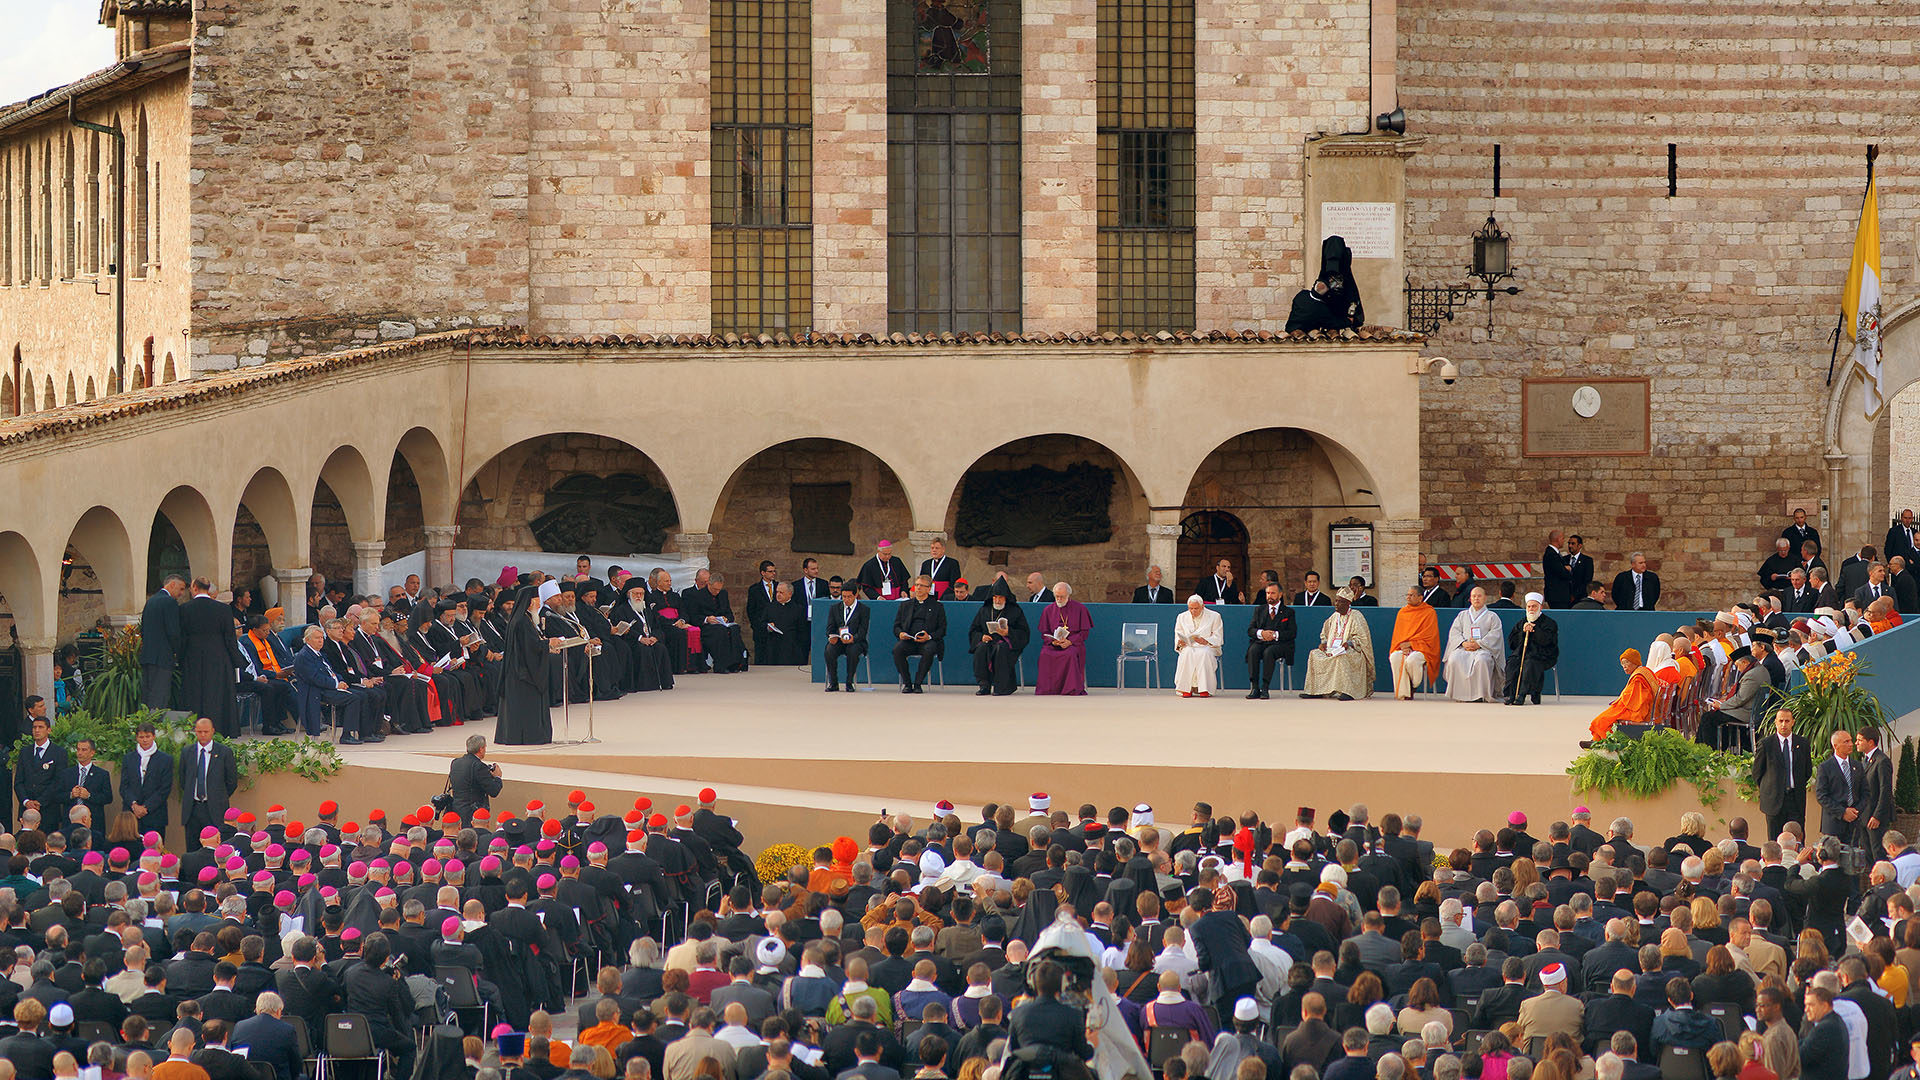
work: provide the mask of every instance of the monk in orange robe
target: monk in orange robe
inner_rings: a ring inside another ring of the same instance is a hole
[[[1628,675],[1628,681],[1620,696],[1613,701],[1592,721],[1590,728],[1591,740],[1581,743],[1583,749],[1588,747],[1594,742],[1604,738],[1618,722],[1646,723],[1651,715],[1656,695],[1656,679],[1651,670],[1642,665],[1642,658],[1639,650],[1630,648],[1622,653],[1620,659],[1623,672]]]
[[[1432,606],[1422,601],[1419,588],[1409,588],[1405,603],[1396,617],[1392,633],[1389,657],[1393,678],[1395,698],[1409,701],[1428,673],[1438,673],[1440,651],[1436,612]]]

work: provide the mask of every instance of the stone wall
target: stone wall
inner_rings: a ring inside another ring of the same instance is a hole
[[[1272,3],[1259,0],[1195,0],[1196,175],[1196,323],[1201,329],[1283,328],[1292,295],[1304,284],[1301,258],[1305,139],[1317,132],[1365,131],[1369,126],[1368,5],[1367,0]],[[1030,59],[1030,71],[1043,66]]]
[[[1426,147],[1410,161],[1408,266],[1416,284],[1460,281],[1474,232],[1491,212],[1511,235],[1520,296],[1499,298],[1491,341],[1480,301],[1442,329],[1425,352],[1478,363],[1484,373],[1448,389],[1428,380],[1422,417],[1428,548],[1441,559],[1537,559],[1551,528],[1582,532],[1603,576],[1620,570],[1627,552],[1643,548],[1663,580],[1662,607],[1714,607],[1745,588],[1784,521],[1787,501],[1825,489],[1820,437],[1829,349],[1863,186],[1865,140],[1881,143],[1883,254],[1888,296],[1911,293],[1913,248],[1897,232],[1920,205],[1911,171],[1887,166],[1913,156],[1920,107],[1906,90],[1920,75],[1909,21],[1881,6],[1830,0],[1794,6],[1790,19],[1757,0],[1716,0],[1678,7],[1641,2],[1549,10],[1522,21],[1494,0],[1404,0],[1400,5],[1400,99]],[[1527,459],[1518,455],[1522,376],[1651,376],[1653,395],[1651,456]],[[1667,196],[1667,143],[1677,143],[1678,195]],[[1829,549],[1879,542],[1879,537],[1834,536]],[[1501,146],[1502,191],[1492,193],[1493,145]]]
[[[814,160],[813,261],[814,329],[823,332],[884,334],[888,321],[887,238],[888,149],[885,38],[885,0],[813,0],[812,86],[815,109],[812,123]]]
[[[950,555],[961,562],[963,574],[976,589],[992,581],[997,571],[1005,570],[1017,596],[1026,600],[1025,579],[1029,572],[1040,571],[1049,587],[1062,579],[1074,586],[1076,598],[1088,603],[1127,600],[1143,576],[1147,558],[1147,506],[1123,463],[1107,448],[1083,438],[1061,435],[1048,435],[1013,441],[978,459],[969,470],[1005,471],[1037,466],[1060,470],[1074,464],[1089,463],[1112,471],[1114,478],[1109,512],[1113,530],[1111,541],[1096,544],[1009,549],[1008,566],[988,565],[990,549],[960,546],[953,542],[960,493],[953,494],[944,522]]]
[[[436,0],[289,0],[268,8],[242,0],[209,0],[196,6],[192,125],[194,366],[217,368],[459,326],[526,321],[528,257],[529,22],[525,2],[456,6]]]
[[[532,119],[529,153],[531,195],[527,204],[531,265],[530,326],[538,332],[562,334],[615,333],[705,333],[711,325],[709,224],[711,219],[708,3],[704,0],[532,0]]]
[[[801,561],[810,556],[819,560],[821,576],[851,578],[872,554],[877,539],[890,538],[903,561],[914,562],[906,539],[911,524],[905,494],[893,472],[874,455],[851,445],[824,439],[808,439],[782,444],[759,453],[741,467],[728,485],[714,514],[709,564],[727,576],[729,592],[744,613],[744,588],[758,580],[757,564],[763,559],[775,561],[781,581],[799,578]],[[855,549],[852,554],[792,551],[793,525],[790,486],[796,483],[843,483],[851,484],[852,519],[849,531]]]
[[[463,492],[458,517],[458,547],[476,550],[541,550],[528,524],[546,511],[546,493],[559,481],[573,474],[610,475],[623,472],[640,476],[659,487],[668,486],[658,467],[642,452],[617,440],[594,435],[564,434],[529,440],[508,449],[479,471]],[[396,543],[390,525],[388,559],[395,558]],[[422,549],[423,543],[398,551],[398,555]]]
[[[1026,303],[1022,326],[1029,334],[1093,330],[1098,304],[1097,82],[1098,6],[1095,0],[1058,0],[1023,4],[1021,49],[1029,61],[1023,69],[1021,115],[1022,253],[1023,293]]]
[[[76,146],[76,211],[87,217],[88,148],[95,135],[67,125],[64,109],[42,123],[0,137],[0,154],[11,160],[9,206],[13,215],[11,273],[1,276],[0,299],[0,364],[7,365],[3,381],[10,387],[15,376],[10,365],[17,349],[23,374],[32,376],[34,400],[22,400],[23,412],[44,408],[47,385],[52,384],[56,404],[68,404],[67,385],[71,378],[77,400],[111,393],[114,364],[114,278],[104,270],[112,257],[112,139],[98,137],[102,159],[98,173],[100,223],[81,226],[80,245],[96,233],[100,239],[99,273],[83,253],[75,272],[65,268],[67,224],[62,192],[65,145],[70,137]],[[187,75],[179,73],[81,109],[80,118],[127,131],[126,356],[129,385],[149,339],[153,341],[155,380],[164,380],[167,357],[175,357],[175,378],[185,378],[189,293],[187,265]],[[33,163],[32,232],[36,249],[41,228],[40,161],[49,147],[54,147],[52,268],[46,285],[23,278],[23,152],[30,149]],[[154,238],[145,267],[136,262],[136,130],[142,112],[146,119],[150,175],[159,181],[149,195]],[[13,399],[10,393],[0,400],[0,416],[11,415]]]

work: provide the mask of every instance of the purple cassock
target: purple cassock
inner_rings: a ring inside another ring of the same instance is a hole
[[[1094,625],[1086,606],[1070,597],[1065,604],[1050,603],[1045,606],[1039,620],[1041,640],[1035,693],[1039,695],[1086,695],[1086,643]],[[1069,645],[1060,647],[1050,643],[1059,628],[1065,626]]]

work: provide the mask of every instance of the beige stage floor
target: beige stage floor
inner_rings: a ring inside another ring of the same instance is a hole
[[[1565,816],[1573,804],[1563,770],[1602,700],[1586,699],[1515,708],[1426,697],[1403,703],[1386,696],[1348,703],[1276,695],[1271,701],[1245,701],[1243,690],[1201,701],[1164,692],[1096,690],[1083,698],[978,698],[970,685],[904,696],[892,688],[830,696],[793,669],[683,678],[672,693],[635,695],[595,707],[593,744],[493,748],[506,780],[501,806],[585,789],[599,808],[626,811],[637,794],[669,809],[711,784],[756,849],[780,840],[816,845],[843,831],[858,836],[881,810],[908,811],[923,821],[939,798],[951,799],[970,822],[986,801],[1025,801],[1029,791],[1048,791],[1056,808],[1152,804],[1162,822],[1184,822],[1194,799],[1208,799],[1220,813],[1254,809],[1283,822],[1302,804],[1327,812],[1355,802],[1425,817],[1425,836],[1446,848],[1519,808],[1541,823]],[[342,750],[350,766],[318,795],[302,781],[267,777],[241,800],[304,802],[335,797],[349,818],[377,804],[394,815],[442,790],[448,762],[474,731],[491,735],[492,721]],[[1640,817],[1655,832],[1698,803],[1690,787],[1653,802],[1632,804],[1587,800],[1601,824],[1618,812]],[[587,738],[586,709],[575,706],[567,728],[555,712],[555,738]],[[1729,799],[1716,816],[1740,812]]]

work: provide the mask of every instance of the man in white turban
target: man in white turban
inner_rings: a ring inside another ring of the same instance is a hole
[[[1556,665],[1558,657],[1557,623],[1545,613],[1544,595],[1530,591],[1525,598],[1525,618],[1516,627],[1508,646],[1507,677],[1504,696],[1506,705],[1525,704],[1530,697],[1532,704],[1540,705],[1545,673]]]
[[[1176,687],[1181,697],[1210,697],[1214,689],[1223,633],[1221,615],[1216,611],[1209,609],[1197,593],[1188,598],[1186,611],[1177,616],[1174,627],[1175,645],[1178,658],[1176,669]]]
[[[1450,630],[1444,660],[1448,696],[1457,701],[1496,701],[1503,683],[1505,650],[1502,625],[1498,614],[1488,608],[1485,589],[1476,585],[1470,594],[1470,606],[1455,617]]]

